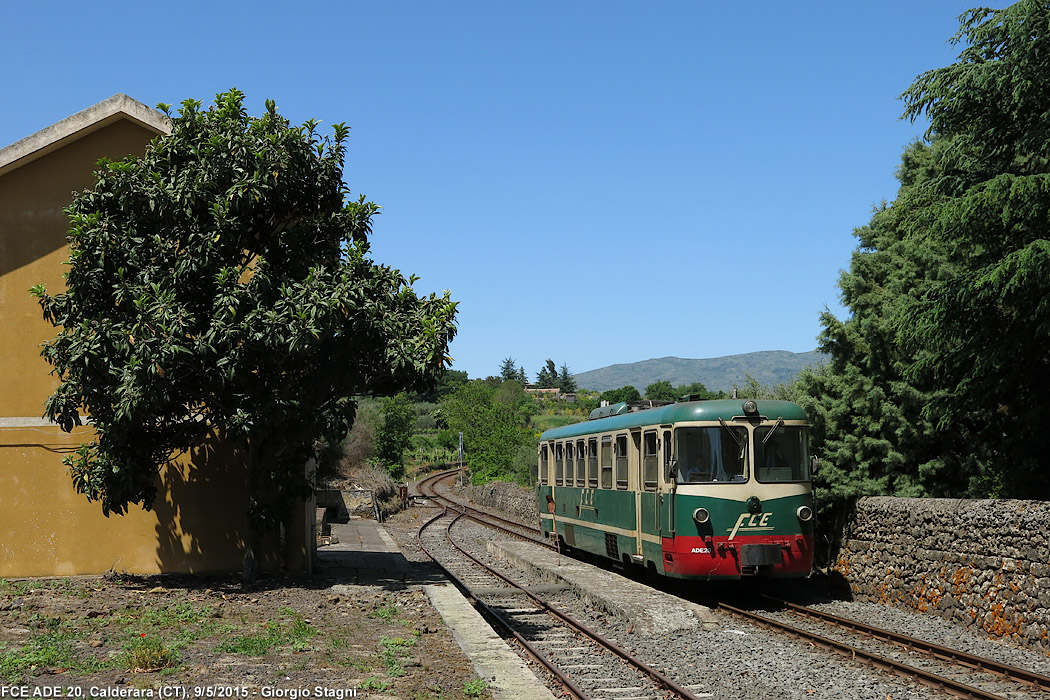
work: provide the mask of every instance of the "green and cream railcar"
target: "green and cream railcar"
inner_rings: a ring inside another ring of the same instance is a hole
[[[712,580],[749,576],[798,577],[809,575],[813,561],[813,516],[807,417],[801,407],[791,402],[726,399],[656,405],[650,402],[623,403],[596,410],[589,421],[543,432],[538,452],[537,503],[544,532],[574,548],[646,568],[658,574],[678,578]]]

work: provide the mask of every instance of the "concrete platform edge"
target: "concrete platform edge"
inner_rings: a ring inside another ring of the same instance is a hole
[[[456,641],[473,664],[480,678],[488,683],[492,695],[499,700],[555,700],[549,690],[495,632],[491,627],[454,586],[449,584],[423,586],[431,603],[439,613],[452,633]]]

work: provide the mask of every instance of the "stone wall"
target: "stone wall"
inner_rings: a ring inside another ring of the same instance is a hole
[[[491,509],[505,516],[525,523],[538,524],[538,513],[536,508],[535,493],[532,489],[515,484],[499,481],[495,481],[480,486],[470,485],[461,492],[464,497],[475,503]]]
[[[316,498],[318,508],[328,509],[328,522],[346,522],[350,518],[375,518],[374,490],[357,488],[348,490],[330,489],[317,489]]]
[[[1009,500],[969,500],[872,497],[859,500],[844,529],[833,569],[844,577],[855,599],[881,602],[941,616],[981,630],[993,637],[1010,637],[1022,644],[1050,653],[1050,502]]]

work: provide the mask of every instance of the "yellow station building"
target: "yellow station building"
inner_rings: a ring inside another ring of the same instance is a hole
[[[158,498],[151,511],[132,506],[125,516],[103,516],[100,506],[75,491],[62,457],[91,439],[91,427],[84,426],[67,433],[43,417],[45,401],[59,383],[40,353],[41,344],[54,338],[58,330],[43,319],[41,308],[28,289],[43,282],[51,295],[63,290],[69,220],[63,210],[72,202],[72,193],[90,188],[97,159],[142,154],[150,141],[171,131],[166,116],[120,93],[0,150],[0,577],[59,576],[108,572],[151,573],[227,572],[241,570],[246,523],[243,466],[221,445],[202,446],[160,470]],[[283,556],[270,556],[262,568],[309,571],[314,553],[313,509],[305,502],[283,538]],[[266,551],[282,550],[275,540]]]

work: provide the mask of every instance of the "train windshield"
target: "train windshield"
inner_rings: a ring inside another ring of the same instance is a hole
[[[684,483],[744,482],[748,480],[748,467],[749,437],[747,428],[725,424],[717,427],[680,428],[676,432],[676,454],[678,469],[677,482]]]
[[[785,426],[781,421],[774,425],[757,427],[754,433],[757,479],[763,482],[807,481],[810,477],[808,447],[808,429],[800,426]]]

